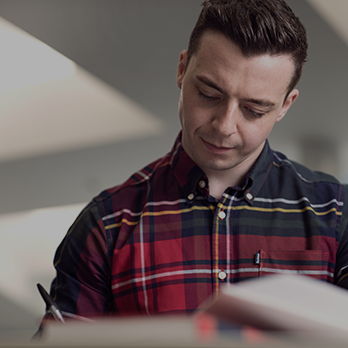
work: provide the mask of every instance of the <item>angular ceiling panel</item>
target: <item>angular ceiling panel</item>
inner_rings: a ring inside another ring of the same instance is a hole
[[[307,0],[316,11],[318,11],[320,14],[327,22],[346,43],[348,46],[348,23],[347,19],[348,11],[348,0]]]
[[[160,133],[163,129],[163,122],[127,97],[78,66],[73,62],[43,43],[1,18],[0,19],[0,41],[2,45],[2,53],[0,57],[0,120],[0,161],[10,160],[32,156],[104,144],[139,137],[152,136]]]

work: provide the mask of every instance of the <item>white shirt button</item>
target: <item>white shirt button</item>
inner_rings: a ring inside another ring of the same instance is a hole
[[[224,271],[220,271],[218,275],[218,276],[220,280],[224,280],[227,276],[227,275]]]
[[[224,220],[226,217],[226,213],[224,211],[220,211],[218,214],[219,218],[222,220]]]
[[[200,188],[203,188],[201,189],[205,188],[206,184],[204,180],[201,180],[199,183]]]
[[[251,193],[247,193],[246,196],[246,197],[248,200],[252,200],[253,199],[253,195]]]
[[[187,200],[191,200],[190,201],[194,199],[194,194],[192,193],[190,193],[187,198],[189,199]]]

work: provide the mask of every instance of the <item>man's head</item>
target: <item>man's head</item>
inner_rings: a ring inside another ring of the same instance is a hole
[[[234,177],[238,183],[257,159],[261,152],[265,142],[275,123],[282,119],[298,96],[298,90],[293,88],[299,78],[306,55],[306,44],[297,36],[302,29],[302,37],[305,36],[303,27],[282,0],[215,0],[206,4],[191,37],[189,51],[185,50],[181,52],[177,73],[177,83],[181,91],[179,103],[179,112],[182,129],[182,144],[186,152],[209,178]],[[297,29],[293,29],[293,21]]]
[[[294,74],[289,86],[288,93],[296,86],[300,79],[307,56],[307,50],[308,46],[307,41],[306,30],[298,18],[284,0],[211,0],[202,2],[203,7],[190,38],[188,50],[188,63],[192,56],[196,53],[200,46],[202,36],[206,31],[211,30],[218,31],[234,42],[246,57],[250,57],[264,54],[277,55],[287,54],[291,56],[294,62],[295,69]]]

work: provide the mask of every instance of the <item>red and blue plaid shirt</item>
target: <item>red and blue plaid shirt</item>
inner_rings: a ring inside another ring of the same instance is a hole
[[[123,184],[102,192],[82,211],[57,250],[54,263],[58,274],[51,287],[51,294],[65,315],[89,317],[112,314],[127,315],[136,314],[187,313],[194,311],[207,298],[218,294],[221,284],[238,282],[247,279],[277,273],[295,273],[307,275],[347,287],[348,239],[345,231],[347,223],[347,188],[328,175],[313,172],[289,160],[281,154],[272,151],[267,142],[260,157],[247,176],[243,185],[227,188],[219,202],[209,195],[209,183],[205,175],[186,154],[182,147],[180,134],[171,152],[133,175]]]

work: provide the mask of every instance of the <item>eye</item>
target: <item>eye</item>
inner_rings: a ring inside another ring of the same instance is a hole
[[[259,113],[252,110],[246,107],[245,108],[246,110],[249,115],[255,118],[260,118],[266,114],[264,113]]]
[[[208,101],[213,102],[219,100],[219,98],[217,97],[209,96],[203,93],[199,90],[198,91],[198,95],[203,99],[206,101]]]

